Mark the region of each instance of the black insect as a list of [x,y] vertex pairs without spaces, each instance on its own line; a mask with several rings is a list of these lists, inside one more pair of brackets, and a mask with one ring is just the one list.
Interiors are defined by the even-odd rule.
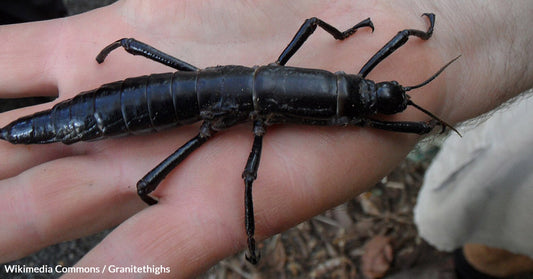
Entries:
[[[283,123],[290,123],[316,125],[348,125],[367,126],[390,131],[423,134],[430,132],[435,126],[448,127],[457,132],[453,127],[412,102],[406,92],[425,85],[438,76],[455,58],[427,80],[416,86],[403,87],[395,81],[376,83],[365,78],[373,68],[407,41],[410,35],[426,40],[432,36],[435,14],[423,14],[429,19],[430,25],[427,31],[409,29],[401,31],[372,57],[362,68],[357,75],[320,70],[284,66],[318,26],[338,40],[342,40],[355,33],[357,29],[364,27],[375,28],[369,18],[342,32],[318,18],[307,19],[277,60],[270,65],[250,67],[230,65],[200,69],[134,39],[121,39],[104,48],[95,59],[101,64],[112,50],[122,47],[131,54],[140,55],[179,70],[173,73],[154,74],[106,84],[97,89],[82,93],[71,99],[58,103],[50,109],[21,118],[0,129],[0,138],[15,144],[40,144],[58,142],[70,144],[80,141],[94,140],[123,135],[158,131],[165,128],[203,121],[199,134],[186,143],[152,170],[137,183],[137,191],[142,200],[151,205],[158,202],[149,195],[165,177],[168,173],[216,132],[249,120],[253,121],[254,143],[242,175],[245,185],[245,227],[248,238],[248,252],[246,258],[254,264],[259,260],[254,237],[254,218],[252,198],[252,183],[256,179],[262,146],[262,140],[268,125]],[[409,104],[434,118],[426,122],[390,122],[371,118],[377,114],[394,114],[404,111]]]

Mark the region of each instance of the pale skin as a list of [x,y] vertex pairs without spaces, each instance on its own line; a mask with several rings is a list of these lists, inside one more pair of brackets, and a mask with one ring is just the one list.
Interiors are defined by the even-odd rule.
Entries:
[[[122,37],[134,37],[200,68],[224,64],[263,65],[274,61],[306,18],[315,16],[343,30],[368,17],[374,22],[377,30],[362,29],[341,43],[319,29],[287,65],[356,73],[368,58],[399,31],[408,28],[426,30],[428,22],[419,16],[426,11],[437,14],[434,36],[426,42],[413,37],[407,44],[377,67],[367,78],[378,81],[395,80],[406,86],[423,81],[448,61],[460,54],[461,58],[428,86],[409,92],[414,101],[452,124],[463,121],[488,111],[531,86],[531,46],[531,8],[527,1],[499,2],[463,5],[447,1],[429,4],[424,1],[387,2],[342,1],[326,4],[322,1],[180,1],[121,1],[111,6],[78,16],[52,21],[0,27],[0,93],[2,97],[17,97],[59,93],[58,102],[111,81],[156,72],[169,72],[173,70],[149,60],[116,49],[101,66],[93,59],[104,46]],[[221,259],[245,248],[242,170],[250,150],[253,137],[250,125],[241,125],[218,134],[195,152],[167,177],[154,193],[160,203],[148,208],[136,195],[135,184],[145,173],[197,133],[198,126],[183,127],[156,134],[69,145],[58,144],[23,146],[0,142],[0,222],[0,261],[5,262],[22,257],[54,243],[84,236],[118,225],[116,229],[79,262],[79,266],[130,265],[161,265],[171,267],[169,278],[186,277],[201,273]],[[365,128],[288,126],[270,126],[264,140],[262,160],[254,189],[256,235],[259,241],[362,193],[391,170],[421,137]],[[0,114],[1,126],[21,116],[49,108],[51,103]],[[428,120],[422,113],[409,109],[391,119]]]

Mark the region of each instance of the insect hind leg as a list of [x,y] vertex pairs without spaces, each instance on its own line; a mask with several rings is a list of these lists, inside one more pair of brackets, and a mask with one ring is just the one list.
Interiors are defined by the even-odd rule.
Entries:
[[123,47],[126,51],[134,55],[140,55],[165,65],[181,71],[194,71],[198,70],[198,68],[172,56],[161,51],[149,45],[139,41],[133,38],[124,38],[116,41],[107,46],[97,55],[96,60],[98,63],[102,63],[110,52],[119,47]]

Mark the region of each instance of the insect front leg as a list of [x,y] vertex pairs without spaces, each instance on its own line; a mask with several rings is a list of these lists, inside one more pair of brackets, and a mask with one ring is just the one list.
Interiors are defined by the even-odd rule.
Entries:
[[102,63],[110,52],[117,48],[122,46],[126,51],[134,55],[140,55],[160,63],[176,69],[182,71],[197,71],[198,68],[172,56],[161,51],[151,46],[137,40],[133,38],[124,38],[114,42],[106,47],[97,55],[96,59],[98,63]]
[[365,27],[370,27],[373,32],[374,28],[372,21],[368,18],[362,21],[351,28],[347,29],[346,31],[342,32],[337,29],[329,24],[315,17],[306,20],[297,32],[291,41],[279,57],[275,63],[279,65],[285,65],[287,62],[303,44],[308,38],[316,29],[318,25],[319,26],[333,36],[336,40],[343,40],[347,38],[356,32],[358,28]]
[[410,133],[421,134],[426,134],[430,132],[437,124],[443,127],[442,131],[443,133],[446,127],[439,122],[435,120],[431,120],[427,122],[422,122],[400,121],[385,121],[370,119],[364,119],[359,121],[356,125],[362,126],[366,126],[384,130],[396,132]]
[[428,40],[432,36],[435,20],[435,15],[431,13],[425,13],[422,15],[428,17],[430,24],[429,29],[425,32],[420,30],[410,29],[406,29],[401,31],[379,50],[375,55],[371,57],[367,63],[363,66],[358,74],[364,78],[369,74],[372,69],[376,66],[383,60],[407,42],[409,36],[415,36],[420,38],[424,40]]
[[256,121],[254,124],[254,140],[252,148],[244,170],[242,175],[245,185],[245,227],[248,238],[248,251],[246,255],[246,258],[250,263],[255,264],[260,260],[260,253],[257,252],[254,236],[255,230],[255,225],[252,194],[252,186],[253,182],[256,178],[259,165],[262,147],[262,141],[265,130],[265,124],[261,121]]
[[207,141],[207,139],[211,137],[214,132],[211,128],[209,123],[205,122],[201,126],[199,134],[187,142],[148,173],[137,183],[137,192],[141,199],[149,205],[157,204],[157,200],[149,196],[148,194],[154,191],[163,179],[180,163],[191,153]]

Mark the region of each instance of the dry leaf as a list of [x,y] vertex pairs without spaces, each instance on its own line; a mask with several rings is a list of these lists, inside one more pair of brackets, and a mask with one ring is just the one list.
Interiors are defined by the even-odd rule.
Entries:
[[380,278],[384,276],[389,269],[393,258],[393,252],[391,244],[391,238],[384,236],[375,236],[369,241],[367,243],[365,247],[365,253],[362,257],[362,273],[368,278]]

